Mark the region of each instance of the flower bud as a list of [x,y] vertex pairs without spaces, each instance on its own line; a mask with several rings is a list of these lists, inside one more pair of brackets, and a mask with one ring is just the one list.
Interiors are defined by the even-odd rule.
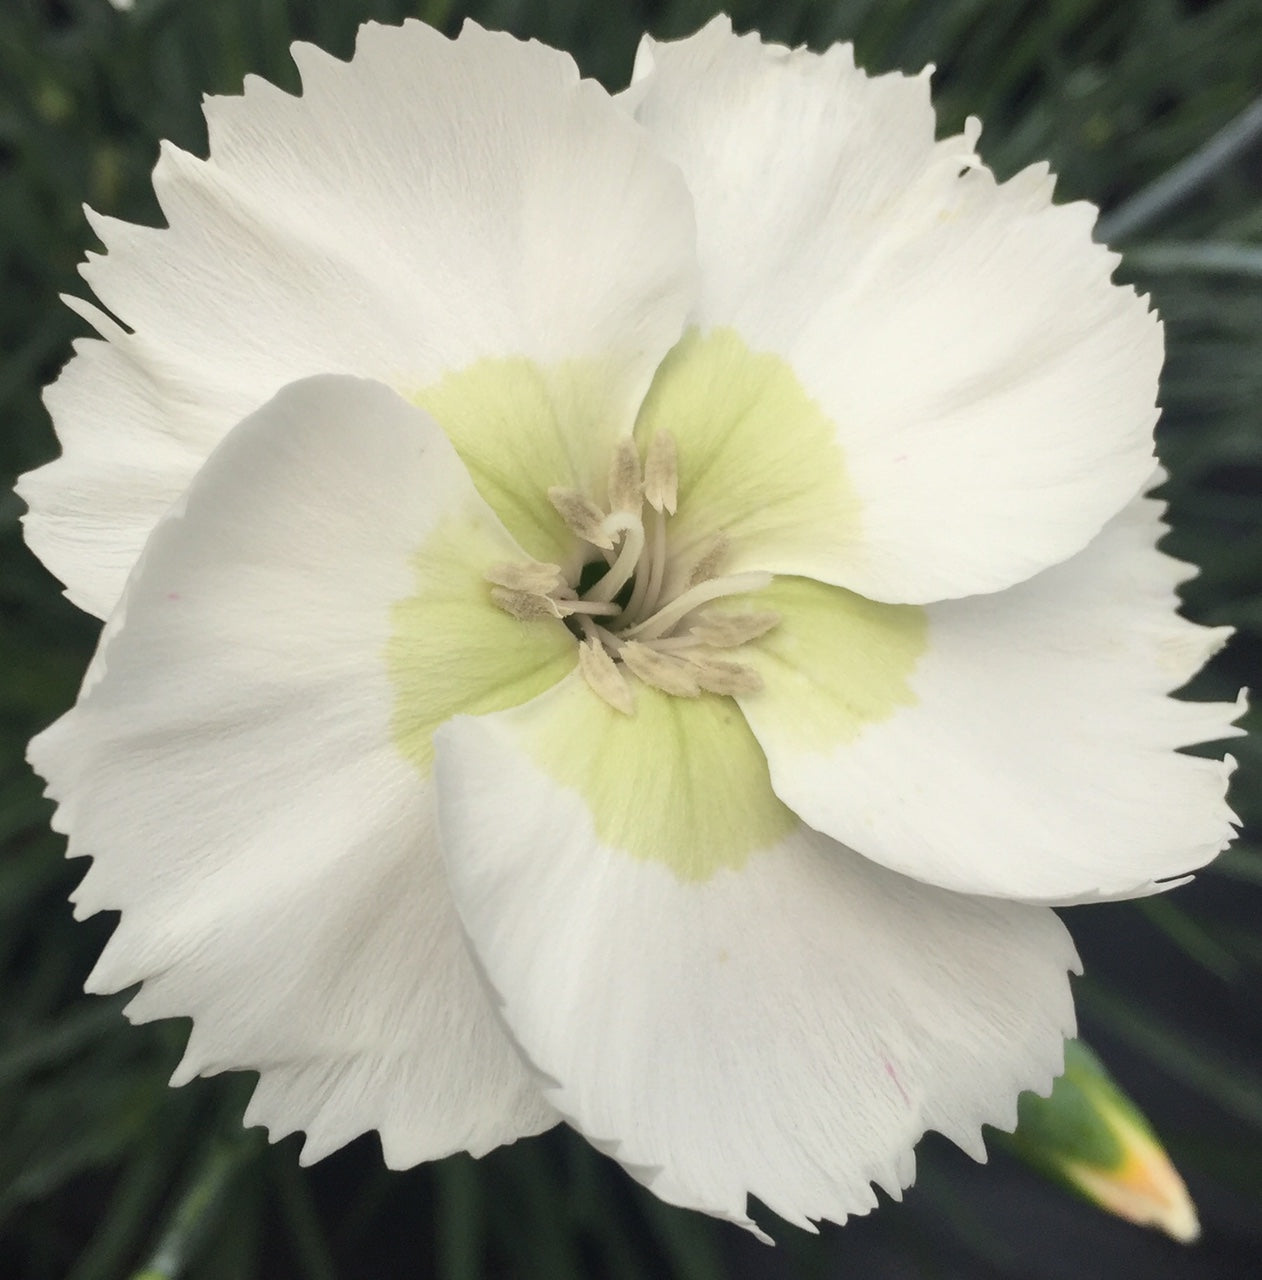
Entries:
[[1139,1225],[1156,1227],[1184,1244],[1197,1240],[1200,1230],[1196,1212],[1185,1185],[1144,1116],[1116,1084],[1091,1050],[1075,1039],[1066,1043],[1066,1069],[1047,1099],[1028,1092],[1020,1097],[1018,1130],[1005,1141],[1010,1150],[1034,1168],[1063,1183],[1104,1210]]

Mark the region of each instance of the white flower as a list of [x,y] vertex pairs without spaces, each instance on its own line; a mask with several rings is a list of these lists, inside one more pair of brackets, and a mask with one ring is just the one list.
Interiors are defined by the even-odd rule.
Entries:
[[242,98],[208,102],[211,160],[164,148],[154,176],[166,229],[92,218],[109,251],[83,268],[105,311],[73,301],[105,339],[85,342],[47,397],[65,455],[23,480],[29,541],[78,604],[109,621],[77,706],[31,746],[75,855],[95,859],[76,895],[78,914],[122,910],[88,989],[140,987],[129,1016],[194,1018],[177,1081],[234,1067],[262,1073],[246,1120],[307,1135],[305,1160],[376,1128],[391,1167],[507,1142],[565,1119],[665,1199],[745,1223],[749,1192],[793,1223],[864,1212],[913,1178],[913,1143],[930,1127],[982,1157],[981,1124],[1013,1125],[1018,1091],[1049,1088],[1072,1024],[1070,939],[1046,904],[1152,892],[1210,860],[1231,836],[1223,765],[1175,749],[1228,734],[1235,707],[1169,699],[1224,638],[1175,616],[1180,565],[1155,551],[1161,507],[1148,499],[1161,328],[1142,298],[1109,282],[1116,258],[1091,242],[1092,206],[1056,206],[1042,165],[999,185],[973,153],[978,130],[936,143],[927,77],[862,75],[843,46],[822,55],[765,46],[718,21],[680,44],[645,43],[631,90],[612,99],[559,53],[470,27],[452,44],[420,24],[364,28],[349,65],[300,45],[301,99],[251,79]]

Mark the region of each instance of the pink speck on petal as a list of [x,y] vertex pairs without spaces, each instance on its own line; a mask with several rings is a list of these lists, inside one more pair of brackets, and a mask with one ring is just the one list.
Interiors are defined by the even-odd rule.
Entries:
[[904,1103],[909,1105],[910,1099],[899,1078],[892,1063],[887,1060],[883,1062],[885,1072],[895,1085]]

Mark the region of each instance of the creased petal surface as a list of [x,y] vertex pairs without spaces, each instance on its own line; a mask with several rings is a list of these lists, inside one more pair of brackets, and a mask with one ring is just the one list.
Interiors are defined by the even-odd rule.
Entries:
[[[1048,909],[953,895],[887,872],[796,822],[766,834],[778,807],[765,782],[725,776],[720,761],[693,753],[689,740],[661,731],[642,753],[655,767],[610,768],[596,787],[584,762],[558,763],[555,743],[571,720],[575,685],[568,681],[523,707],[487,716],[455,718],[435,735],[441,830],[456,905],[506,1022],[544,1080],[544,1095],[594,1144],[613,1155],[663,1199],[752,1225],[745,1210],[749,1193],[795,1224],[865,1212],[875,1205],[872,1181],[896,1195],[913,1177],[912,1145],[928,1126],[980,1155],[982,1122],[1013,1126],[1017,1090],[1049,1087],[1074,1020],[1065,971],[1077,962],[1064,928]],[[709,769],[709,813],[652,856],[620,839],[626,809],[645,814],[642,826],[670,841],[669,825],[657,818],[677,779]],[[735,857],[711,857],[699,876],[694,852],[751,829],[765,834]],[[576,758],[604,757],[606,740],[587,735],[571,742]],[[663,695],[637,690],[639,710]]]
[[[90,979],[90,990],[115,991],[144,980],[127,1011],[134,1020],[191,1014],[194,1028],[176,1079],[233,1068],[255,1068],[262,1076],[246,1118],[279,1134],[306,1129],[305,1159],[315,1159],[370,1128],[379,1129],[387,1162],[399,1167],[465,1147],[478,1153],[554,1122],[486,1000],[461,937],[437,851],[433,786],[402,748],[387,657],[398,603],[416,591],[416,553],[454,520],[504,554],[517,549],[479,497],[439,427],[382,385],[324,376],[289,387],[230,434],[147,544],[77,706],[32,743],[30,757],[59,804],[55,825],[70,835],[69,854],[95,859],[76,895],[78,914],[121,909],[121,920]],[[547,670],[559,639],[545,628],[525,634],[516,650],[463,674],[433,662],[434,679],[464,680],[463,694],[501,705],[492,690]]]
[[[534,509],[499,512],[532,553],[553,559],[559,525],[544,496],[546,485],[579,483],[607,467],[608,443],[629,427],[657,362],[677,337],[695,289],[694,226],[689,198],[677,171],[657,155],[645,133],[562,53],[469,25],[454,43],[417,21],[397,29],[366,25],[349,64],[302,44],[293,50],[304,80],[301,98],[249,77],[243,97],[208,101],[209,161],[164,146],[153,180],[168,227],[155,229],[94,217],[108,253],[90,256],[83,273],[102,304],[132,332],[93,312],[108,345],[87,340],[47,396],[65,456],[24,478],[28,539],[79,605],[103,617],[112,607],[149,530],[223,433],[290,381],[321,372],[371,377],[419,399],[453,373],[474,368],[472,410],[448,394],[433,406],[491,503],[521,482],[538,497]],[[513,410],[524,389],[535,408],[524,418]]]
[[1135,501],[1079,556],[1003,593],[915,608],[862,604],[866,630],[857,626],[855,599],[835,588],[792,580],[776,583],[762,595],[787,621],[749,650],[748,661],[764,676],[764,692],[741,700],[749,724],[765,749],[777,793],[808,823],[894,870],[953,890],[1056,903],[1135,894],[1203,866],[1232,839],[1232,815],[1223,796],[1231,764],[1182,754],[1176,748],[1229,737],[1242,706],[1170,699],[1224,641],[1227,630],[1199,627],[1178,616],[1175,588],[1190,569],[1157,550],[1163,505],[1146,497]]
[[[869,76],[855,69],[849,45],[816,53],[761,45],[755,36],[734,37],[727,19],[718,19],[689,40],[650,45],[630,105],[687,179],[696,206],[702,291],[693,319],[702,338],[733,329],[752,352],[788,363],[813,411],[773,427],[784,449],[811,448],[814,479],[771,541],[737,546],[732,566],[812,576],[876,599],[916,603],[1001,589],[1077,552],[1139,489],[1151,471],[1155,396],[1163,349],[1160,326],[1142,298],[1109,282],[1116,258],[1091,240],[1095,209],[1086,203],[1053,206],[1047,167],[1038,165],[999,185],[972,152],[977,132],[936,143],[927,76]],[[831,448],[812,445],[815,413],[833,426]],[[819,515],[803,526],[798,508],[809,501]],[[690,447],[686,426],[676,429],[682,458]],[[720,385],[727,376],[721,369],[701,374]]]

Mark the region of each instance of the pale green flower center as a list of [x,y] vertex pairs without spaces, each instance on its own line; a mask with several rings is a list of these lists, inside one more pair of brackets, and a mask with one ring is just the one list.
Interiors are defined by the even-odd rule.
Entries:
[[643,460],[633,439],[619,441],[610,464],[605,507],[574,489],[554,486],[547,491],[550,502],[585,551],[577,569],[567,576],[558,565],[534,561],[494,564],[486,573],[492,599],[499,607],[522,622],[548,617],[564,619],[580,642],[579,666],[588,684],[604,701],[625,714],[635,713],[629,675],[673,696],[695,697],[704,691],[726,695],[756,693],[763,683],[755,669],[724,654],[770,631],[781,619],[772,611],[707,615],[704,607],[718,600],[764,589],[773,579],[766,572],[721,573],[729,539],[719,531],[685,565],[671,555],[670,522],[677,508],[678,482],[675,441],[667,430],[652,435]]
[[553,782],[582,796],[598,840],[633,857],[661,864],[682,882],[702,882],[778,844],[799,822],[772,787],[768,763],[751,722],[814,755],[833,752],[917,701],[911,678],[929,642],[924,608],[875,602],[798,572],[749,572],[766,564],[799,563],[821,546],[833,559],[863,555],[862,510],[832,424],[780,355],[754,351],[731,329],[687,332],[665,358],[635,410],[634,443],[601,426],[625,420],[631,406],[610,392],[612,360],[589,357],[548,364],[517,356],[479,360],[410,395],[447,433],[487,505],[447,517],[414,553],[415,591],[395,606],[386,657],[396,696],[391,726],[396,747],[427,777],[433,764],[433,733],[448,717],[514,711],[500,726]]

